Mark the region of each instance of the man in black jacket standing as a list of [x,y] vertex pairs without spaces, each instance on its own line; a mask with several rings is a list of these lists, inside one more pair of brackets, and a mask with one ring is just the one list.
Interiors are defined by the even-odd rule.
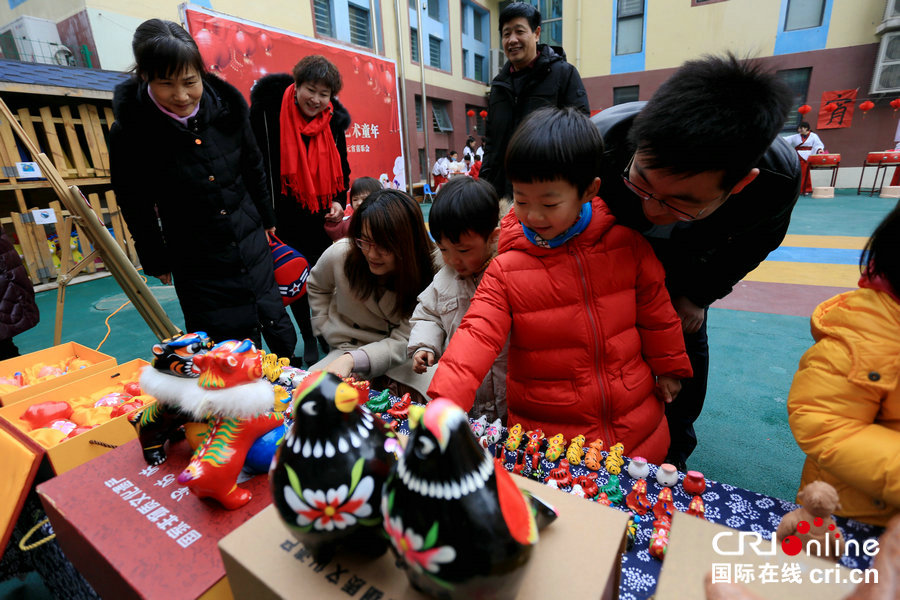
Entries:
[[618,105],[595,115],[592,119],[604,139],[605,157],[599,193],[620,223],[643,232],[666,269],[666,284],[681,322],[695,377],[684,381],[680,395],[665,408],[672,440],[667,460],[681,469],[698,442],[692,425],[701,412],[706,392],[709,358],[706,327],[708,306],[725,295],[783,241],[799,191],[800,167],[795,151],[779,137],[791,103],[790,93],[774,75],[763,71],[758,65],[729,55],[686,62],[649,100]]
[[479,176],[492,184],[500,196],[512,197],[511,185],[505,177],[504,159],[508,143],[515,129],[526,115],[541,107],[552,106],[559,108],[574,106],[589,114],[588,98],[577,69],[568,63],[562,48],[539,44],[540,35],[541,13],[533,6],[523,2],[515,2],[506,7],[500,14],[499,23],[501,40],[507,61],[492,82],[488,105],[487,128],[483,164]]

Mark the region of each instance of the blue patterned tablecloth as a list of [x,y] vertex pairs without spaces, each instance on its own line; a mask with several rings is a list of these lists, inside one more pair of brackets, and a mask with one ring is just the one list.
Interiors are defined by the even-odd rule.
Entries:
[[[709,521],[743,531],[757,532],[766,540],[770,540],[784,515],[799,507],[795,503],[707,479],[705,491],[702,495],[705,506],[705,518]],[[637,528],[634,547],[622,555],[619,595],[620,600],[643,600],[652,596],[656,588],[662,562],[652,557],[649,552],[653,515],[650,511]],[[862,547],[862,541],[879,536],[884,529],[837,517],[836,522],[843,531],[845,539],[857,539]],[[692,497],[683,490],[681,483],[685,473],[679,473],[679,483],[672,488],[675,508],[682,513],[686,511]],[[655,504],[662,486],[656,481],[657,465],[650,465],[650,473],[647,479],[647,496],[651,505]],[[841,560],[842,565],[849,568],[864,569],[870,566],[871,558],[863,553],[860,557],[844,556]],[[624,466],[618,476],[624,496],[630,492],[635,482],[626,472],[630,459],[626,457]],[[542,456],[539,468],[542,480],[554,468],[559,466],[559,461],[550,461]],[[512,473],[516,460],[515,453],[503,450],[503,465]],[[582,465],[569,465],[573,478],[593,472]],[[609,473],[602,467],[597,473],[597,484],[601,487],[609,482]],[[406,421],[398,421],[398,431],[408,436],[409,430]],[[527,459],[521,476],[530,477],[533,471]],[[612,507],[629,513],[624,501]],[[488,451],[497,457],[496,444],[488,446]],[[499,444],[503,444],[507,433],[504,429]],[[522,449],[528,439],[523,437]],[[571,492],[571,486],[561,490]],[[392,403],[398,399],[391,397]]]

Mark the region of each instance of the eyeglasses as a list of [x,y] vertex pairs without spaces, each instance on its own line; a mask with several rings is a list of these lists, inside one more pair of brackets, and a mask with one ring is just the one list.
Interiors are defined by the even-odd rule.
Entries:
[[717,199],[707,206],[699,210],[696,214],[692,214],[675,207],[652,193],[645,191],[630,180],[629,176],[631,168],[634,162],[635,155],[633,154],[629,162],[622,173],[622,179],[627,188],[644,201],[648,201],[652,200],[657,202],[681,221],[689,222],[699,219],[712,206],[718,205],[724,196]]
[[357,247],[361,249],[363,253],[369,253],[371,250],[381,255],[389,254],[391,251],[371,241],[359,238],[355,238],[355,243]]

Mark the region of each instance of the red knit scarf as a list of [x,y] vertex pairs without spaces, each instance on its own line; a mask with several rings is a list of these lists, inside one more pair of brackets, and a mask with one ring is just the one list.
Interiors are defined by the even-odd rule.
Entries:
[[[343,176],[340,157],[330,127],[330,123],[334,110],[331,103],[315,117],[308,121],[304,118],[295,102],[295,85],[291,84],[284,92],[280,112],[281,192],[286,195],[292,195],[307,209],[315,213],[329,208],[331,200],[343,188]],[[310,138],[308,149],[300,135],[304,135]]]

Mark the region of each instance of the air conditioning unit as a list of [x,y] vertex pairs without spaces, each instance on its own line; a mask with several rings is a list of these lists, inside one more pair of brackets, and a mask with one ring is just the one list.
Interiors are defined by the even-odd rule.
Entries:
[[[885,93],[895,93],[900,92],[900,30],[884,34],[880,42],[879,50],[870,90],[870,94]],[[891,0],[890,5],[895,2]]]
[[26,62],[31,62],[47,64],[69,64],[64,56],[57,56],[59,51],[63,49],[71,55],[71,51],[66,48],[62,44],[56,24],[50,20],[23,15],[0,29],[0,34],[7,34],[11,36],[15,44],[19,60]]
[[490,78],[492,79],[498,75],[506,61],[505,53],[499,48],[490,48]]

